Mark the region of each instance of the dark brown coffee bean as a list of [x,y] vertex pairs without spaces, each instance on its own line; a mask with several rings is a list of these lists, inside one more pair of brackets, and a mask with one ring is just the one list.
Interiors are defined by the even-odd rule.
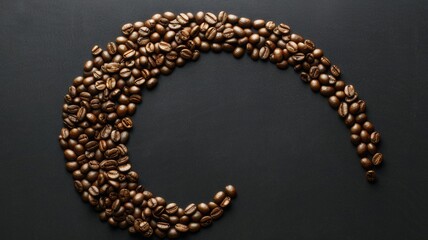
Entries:
[[333,95],[335,91],[334,87],[330,86],[321,86],[320,93],[323,96],[327,96],[325,97],[331,96]]
[[210,12],[207,12],[204,17],[205,22],[206,22],[211,25],[214,25],[217,21],[217,17],[215,16],[216,15]]
[[200,205],[199,203],[197,207],[198,211],[199,211],[203,214],[205,215],[209,213],[210,211],[210,209],[208,205],[204,203],[200,203]]
[[364,121],[363,128],[369,132],[370,133],[372,133],[374,131],[374,127],[372,123],[368,121],[366,121],[365,123]]
[[206,31],[205,36],[205,38],[208,40],[212,40],[216,37],[217,31],[215,27],[211,27]]
[[351,134],[351,142],[356,146],[357,146],[361,143],[361,139],[360,135],[355,134]]
[[366,155],[368,150],[367,149],[367,145],[364,143],[360,143],[357,147],[357,152],[360,157],[362,157]]
[[215,208],[211,211],[210,215],[212,218],[212,219],[216,220],[220,218],[223,214],[223,209],[221,207],[217,207]]
[[353,86],[354,85],[346,85],[344,89],[345,94],[348,98],[352,98],[355,94],[355,90]]
[[266,46],[264,46],[260,49],[259,54],[260,59],[264,60],[268,59],[269,55],[270,55],[270,51],[268,47]]
[[373,165],[377,166],[381,164],[383,161],[383,155],[381,153],[377,153],[372,157],[372,161]]
[[378,144],[380,141],[381,136],[380,133],[375,131],[376,132],[372,132],[371,136],[370,134],[370,139],[373,144]]
[[376,180],[376,172],[374,170],[370,170],[366,172],[366,179],[370,182],[375,182]]
[[165,211],[169,214],[171,215],[176,213],[178,209],[178,207],[176,203],[169,203],[166,207]]
[[370,142],[370,143],[367,144],[367,148],[369,153],[371,154],[375,154],[377,153],[377,149],[376,145]]
[[340,117],[345,118],[348,114],[348,104],[346,102],[342,102],[342,104],[341,102],[338,109],[338,113]]
[[201,227],[199,223],[191,223],[187,226],[189,227],[189,231],[192,232],[197,232],[199,231]]
[[124,35],[130,35],[134,29],[134,25],[130,23],[128,23],[122,26],[122,31]]
[[189,204],[184,210],[184,213],[187,215],[191,215],[196,212],[197,208],[197,206],[193,203]]
[[226,196],[220,204],[220,207],[225,208],[230,205],[231,201],[231,198],[227,196],[227,198]]
[[362,158],[360,162],[362,167],[367,170],[372,168],[373,165],[371,161],[367,158]]
[[203,227],[207,227],[212,224],[212,217],[210,216],[204,216],[200,221],[200,225]]
[[340,104],[340,100],[335,96],[330,96],[332,97],[329,97],[328,101],[331,107],[335,109],[337,109],[338,108]]
[[332,65],[330,68],[330,70],[331,74],[335,77],[339,77],[341,73],[341,72],[340,68],[336,65]]
[[226,195],[226,193],[222,191],[217,192],[214,196],[213,199],[215,203],[219,204],[225,199]]
[[189,231],[189,227],[183,224],[179,223],[178,223],[173,227],[179,232],[180,232],[184,233],[188,231]]
[[66,149],[64,152],[64,154],[65,158],[69,161],[74,161],[77,157],[77,155],[70,149]]

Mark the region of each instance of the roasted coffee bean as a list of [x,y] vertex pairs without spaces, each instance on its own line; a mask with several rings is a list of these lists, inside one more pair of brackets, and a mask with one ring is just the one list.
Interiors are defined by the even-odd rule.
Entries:
[[366,177],[369,182],[375,182],[376,180],[376,172],[374,170],[370,170],[366,172]]
[[338,113],[340,117],[345,118],[348,114],[348,104],[346,102],[342,102],[342,104],[341,102],[338,109]]
[[204,216],[200,221],[200,225],[203,227],[207,227],[212,224],[212,217],[210,216]]
[[225,199],[226,195],[226,193],[222,191],[217,192],[214,196],[213,199],[215,203],[219,204]]
[[184,233],[188,231],[189,229],[189,227],[183,224],[179,223],[178,223],[173,227],[178,231]]
[[212,218],[212,219],[216,220],[220,218],[223,214],[223,209],[221,207],[217,207],[215,208],[211,211],[210,215]]
[[231,198],[227,196],[227,198],[226,196],[220,204],[220,207],[225,208],[231,203]]
[[373,164],[372,165],[372,161],[371,161],[367,158],[362,158],[360,162],[362,167],[367,170],[372,168]]
[[228,185],[225,187],[225,191],[226,195],[232,198],[235,198],[237,196],[237,192],[235,187],[232,185]]
[[265,46],[261,48],[259,52],[259,55],[260,59],[264,60],[268,59],[269,55],[270,55],[270,51],[268,47],[266,46]]
[[205,215],[209,213],[210,211],[210,209],[208,205],[204,203],[200,203],[200,205],[199,203],[197,207],[198,211],[199,211],[203,214]]
[[381,164],[383,161],[383,155],[381,153],[377,153],[372,157],[372,161],[373,165],[377,166]]
[[370,136],[370,139],[373,144],[378,144],[380,141],[380,133],[375,131],[376,132],[372,132]]
[[178,207],[176,203],[169,203],[166,207],[165,211],[169,214],[171,215],[176,213],[179,207]]
[[189,231],[192,232],[198,232],[200,230],[201,226],[199,223],[191,223],[187,226],[189,227]]
[[352,98],[355,94],[355,91],[353,85],[346,85],[344,89],[345,94],[348,98]]
[[332,97],[329,97],[328,101],[331,107],[335,109],[337,109],[340,105],[341,104],[339,99],[335,96],[330,96]]
[[360,157],[365,156],[367,153],[367,145],[364,143],[360,143],[357,147],[357,152]]
[[204,17],[205,22],[206,22],[211,25],[214,25],[217,21],[217,17],[215,16],[216,15],[210,12],[207,12]]
[[187,215],[191,215],[196,212],[197,208],[197,206],[193,203],[191,204],[190,204],[184,209],[184,213]]
[[332,96],[334,94],[335,90],[332,86],[321,86],[320,92],[322,96],[327,96],[325,97]]

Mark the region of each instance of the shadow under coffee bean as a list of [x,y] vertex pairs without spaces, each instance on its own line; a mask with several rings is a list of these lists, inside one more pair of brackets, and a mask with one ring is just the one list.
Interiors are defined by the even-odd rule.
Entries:
[[281,69],[293,68],[299,74],[302,81],[310,86],[311,90],[327,98],[330,106],[335,109],[345,124],[350,129],[351,141],[356,147],[356,152],[361,158],[361,165],[366,171],[366,179],[370,182],[376,182],[376,173],[374,169],[383,163],[383,155],[377,151],[381,133],[375,131],[372,123],[368,121],[366,113],[366,102],[360,99],[353,85],[348,85],[340,79],[341,71],[337,65],[333,65],[320,49],[310,40],[291,32],[289,25],[259,19],[252,21],[248,18],[240,17],[222,11],[218,14],[200,12],[175,14],[171,12],[156,14],[144,22],[128,23],[122,26],[122,34],[113,42],[108,43],[104,51],[98,44],[92,48],[93,59],[86,62],[83,67],[83,74],[73,80],[73,84],[66,95],[62,113],[64,124],[59,136],[59,142],[64,151],[67,170],[73,174],[75,189],[80,193],[83,200],[93,206],[99,213],[100,219],[120,228],[149,237],[155,235],[161,238],[176,238],[187,232],[196,232],[218,220],[237,194],[234,186],[229,185],[214,195],[212,201],[180,207],[175,203],[167,202],[164,198],[154,195],[138,182],[139,174],[132,170],[126,145],[133,123],[131,116],[135,113],[136,107],[142,101],[141,92],[145,89],[153,89],[158,83],[159,75],[169,75],[175,68],[184,66],[187,62],[198,60],[201,52],[230,52],[236,58],[241,58],[246,54],[253,60],[269,61]]

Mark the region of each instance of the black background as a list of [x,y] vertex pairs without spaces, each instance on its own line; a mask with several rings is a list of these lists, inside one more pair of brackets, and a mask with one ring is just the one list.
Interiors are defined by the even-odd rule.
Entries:
[[0,155],[0,189],[1,239],[136,239],[99,221],[95,212],[80,200],[72,185],[72,179],[64,167],[65,160],[57,143],[57,136],[62,125],[61,110],[64,95],[73,78],[81,73],[84,61],[90,57],[91,47],[96,44],[104,45],[119,35],[122,24],[150,18],[154,13],[168,11],[176,12],[224,11],[253,19],[261,18],[289,24],[295,32],[313,40],[344,73],[343,79],[355,86],[361,97],[367,101],[369,117],[383,137],[382,150],[385,156],[385,166],[378,172],[379,180],[374,186],[366,183],[355,149],[350,143],[348,130],[322,96],[311,92],[292,70],[280,71],[271,64],[252,61],[247,57],[238,61],[228,54],[203,54],[200,60],[175,71],[173,75],[161,78],[158,87],[153,91],[144,93],[144,100],[135,117],[135,127],[129,146],[133,168],[141,174],[141,182],[152,192],[184,206],[192,202],[208,202],[216,191],[231,183],[237,187],[239,196],[220,221],[197,234],[187,235],[187,239],[428,239],[428,197],[427,96],[428,31],[427,27],[428,1],[297,1],[141,1],[15,1],[0,2],[1,61],[0,66]]

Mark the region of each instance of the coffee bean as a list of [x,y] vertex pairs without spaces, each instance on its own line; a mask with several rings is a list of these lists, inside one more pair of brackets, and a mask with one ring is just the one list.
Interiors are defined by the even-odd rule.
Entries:
[[376,144],[380,142],[380,133],[375,131],[376,132],[372,132],[370,136],[370,139],[373,144]]
[[187,226],[189,227],[189,231],[192,232],[198,232],[200,230],[201,226],[199,223],[191,223]]
[[360,157],[365,156],[367,153],[367,145],[364,143],[360,143],[357,147],[357,152]]
[[210,216],[204,216],[200,221],[200,225],[203,227],[207,227],[212,224],[212,217]]
[[332,96],[334,94],[335,90],[332,86],[321,86],[320,92],[322,96],[327,96],[325,97]]
[[198,211],[199,211],[203,214],[205,215],[209,213],[210,211],[210,209],[208,205],[204,203],[201,203],[197,205],[197,207]]
[[344,89],[345,94],[348,98],[352,98],[355,94],[355,91],[353,85],[346,85]]
[[367,169],[371,169],[373,165],[371,161],[367,158],[362,158],[360,162],[362,167],[367,170]]
[[343,118],[347,116],[348,114],[348,104],[345,102],[341,102],[343,103],[340,103],[338,110],[338,112],[339,116]]
[[375,182],[376,180],[376,172],[374,170],[370,170],[366,172],[366,179],[370,182]]
[[176,203],[169,203],[166,207],[166,209],[165,209],[167,213],[171,215],[176,213],[178,209],[178,207]]
[[[381,164],[384,156],[378,152],[377,145],[380,141],[380,133],[374,131],[374,125],[367,119],[365,101],[360,99],[353,86],[339,79],[341,71],[337,65],[332,64],[321,49],[317,48],[314,42],[290,31],[290,27],[284,23],[276,24],[272,21],[257,20],[253,21],[221,11],[217,16],[212,13],[181,13],[177,15],[171,12],[153,15],[149,20],[124,24],[121,29],[123,34],[113,42],[109,42],[105,51],[96,44],[91,50],[94,59],[85,62],[82,76],[76,77],[65,95],[62,115],[64,125],[59,136],[59,142],[66,160],[66,169],[71,173],[74,180],[74,186],[84,200],[100,212],[99,217],[114,227],[127,228],[130,233],[140,232],[144,237],[150,237],[154,234],[159,237],[177,238],[184,232],[196,232],[202,227],[207,227],[222,216],[224,210],[236,195],[236,189],[231,185],[214,195],[212,202],[188,205],[185,209],[180,208],[174,203],[166,203],[165,199],[154,195],[138,184],[139,174],[132,170],[126,145],[133,122],[130,117],[135,113],[137,104],[142,102],[142,92],[145,88],[152,89],[157,85],[160,75],[168,75],[177,67],[182,67],[189,61],[197,61],[203,51],[230,52],[236,58],[240,58],[246,53],[254,60],[270,61],[280,69],[285,69],[290,65],[299,73],[301,80],[309,84],[311,90],[327,97],[331,107],[337,110],[351,134],[351,142],[356,146],[362,168],[367,169],[366,176],[368,181],[373,182],[377,179],[373,168]],[[372,155],[371,159],[365,156]]]
[[205,36],[205,38],[208,40],[212,40],[216,37],[217,31],[215,27],[211,27],[206,31]]
[[205,22],[206,22],[211,25],[213,25],[217,22],[217,18],[213,13],[209,12],[207,12],[204,17]]
[[338,108],[340,104],[340,100],[335,96],[330,96],[332,97],[329,97],[328,101],[331,107],[335,109],[337,109]]
[[372,157],[372,161],[373,165],[377,166],[381,164],[383,161],[383,155],[381,153],[377,153]]
[[231,201],[231,198],[227,196],[227,198],[226,196],[220,204],[220,207],[225,208],[230,205]]
[[228,185],[225,187],[225,191],[226,195],[232,198],[235,198],[237,196],[237,192],[235,187],[232,185]]
[[223,209],[219,207],[214,208],[211,212],[210,215],[212,218],[212,219],[216,220],[220,218],[223,214]]
[[124,35],[130,35],[131,33],[134,29],[134,28],[133,24],[129,23],[126,24],[122,26],[122,31]]
[[187,215],[192,215],[197,210],[197,206],[193,203],[189,204],[184,210],[184,213]]
[[340,68],[336,65],[332,65],[330,68],[330,70],[331,74],[335,77],[339,77],[341,73],[341,72]]

